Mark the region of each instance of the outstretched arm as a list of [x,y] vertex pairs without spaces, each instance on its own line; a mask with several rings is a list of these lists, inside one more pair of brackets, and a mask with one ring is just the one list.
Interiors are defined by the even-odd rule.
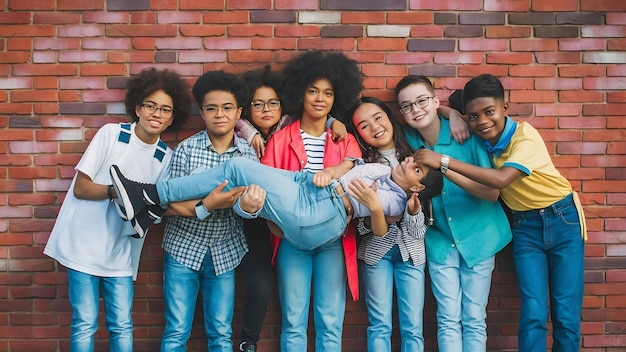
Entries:
[[316,186],[321,187],[325,187],[329,185],[333,179],[338,179],[351,169],[354,165],[354,161],[348,160],[344,160],[339,164],[334,166],[328,167],[323,170],[316,173],[313,178],[313,182]]
[[94,200],[98,200],[109,199],[109,191],[112,197],[116,197],[114,189],[110,185],[106,185],[94,183],[90,177],[86,174],[82,172],[78,171],[77,177],[74,186],[73,192],[75,197],[79,199]]

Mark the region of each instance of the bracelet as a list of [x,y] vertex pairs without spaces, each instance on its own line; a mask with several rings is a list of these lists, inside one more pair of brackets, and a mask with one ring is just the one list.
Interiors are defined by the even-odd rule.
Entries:
[[109,201],[113,201],[114,198],[112,192],[113,187],[112,185],[108,185],[107,190],[107,194]]
[[442,155],[440,163],[441,163],[440,170],[443,175],[445,175],[449,168],[449,162],[450,158],[449,156],[444,154],[445,155]]

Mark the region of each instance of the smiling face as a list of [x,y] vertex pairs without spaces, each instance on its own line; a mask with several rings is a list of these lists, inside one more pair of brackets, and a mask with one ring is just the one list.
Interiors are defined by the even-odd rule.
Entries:
[[217,90],[215,91],[209,91],[204,97],[201,109],[201,115],[205,123],[208,134],[210,138],[219,138],[224,137],[231,138],[234,133],[234,128],[237,121],[241,117],[242,108],[237,106],[237,102],[235,97],[231,92]]
[[327,117],[333,107],[334,101],[334,92],[333,87],[329,80],[325,79],[318,79],[311,84],[306,90],[303,99],[303,112],[302,119],[313,119],[315,120]]
[[355,110],[352,118],[354,126],[365,143],[378,150],[386,150],[394,148],[393,132],[394,134],[393,126],[388,115],[378,106],[376,104],[368,103],[363,103]]
[[439,107],[439,100],[431,90],[424,84],[417,83],[415,84],[410,84],[399,92],[397,97],[398,105],[406,111],[402,113],[403,116],[408,125],[418,130],[430,126],[430,124],[438,118],[437,114],[437,110]]
[[428,168],[423,165],[419,165],[412,156],[406,158],[390,171],[392,180],[408,193],[417,192],[421,191],[425,186],[420,182],[425,178],[428,173]]
[[506,113],[508,109],[508,104],[501,100],[490,97],[478,97],[466,103],[466,113],[469,121],[469,125],[475,134],[484,140],[489,141],[493,146],[497,143],[504,129],[506,120]]
[[277,93],[272,87],[263,86],[256,89],[252,98],[252,103],[264,103],[263,107],[261,111],[257,111],[250,106],[250,117],[251,121],[257,128],[263,136],[267,137],[272,127],[278,123],[282,115],[282,109],[280,106],[275,110],[271,110],[269,102],[280,101]]
[[[143,100],[142,105],[135,106],[135,112],[138,117],[137,127],[135,129],[135,134],[144,142],[148,144],[156,143],[162,132],[170,126],[173,120],[173,114],[163,113],[162,109],[169,110],[173,110],[173,101],[171,97],[162,90],[157,90]],[[151,108],[155,110],[150,113]]]

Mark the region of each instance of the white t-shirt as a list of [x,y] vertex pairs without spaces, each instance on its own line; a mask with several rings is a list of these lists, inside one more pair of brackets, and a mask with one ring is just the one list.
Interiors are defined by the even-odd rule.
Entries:
[[[55,259],[61,264],[68,268],[95,276],[109,277],[132,276],[136,278],[141,250],[144,240],[130,237],[135,232],[129,221],[122,220],[115,209],[115,205],[107,199],[94,201],[76,198],[73,193],[76,176],[74,176],[44,251],[45,254]],[[169,167],[172,151],[161,139],[157,143],[150,145],[143,142],[134,134],[135,123],[115,124],[111,123],[103,126],[95,135],[75,169],[89,176],[94,183],[108,185],[112,183],[109,171],[111,165],[116,164],[125,176],[133,180],[146,183],[153,183],[169,174]]]

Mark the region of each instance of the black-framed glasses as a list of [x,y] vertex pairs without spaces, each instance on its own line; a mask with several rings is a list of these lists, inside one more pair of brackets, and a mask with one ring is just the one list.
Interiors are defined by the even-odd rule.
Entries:
[[276,99],[271,99],[267,101],[257,100],[255,100],[251,102],[251,109],[254,111],[258,112],[263,111],[264,107],[267,105],[268,109],[271,111],[275,111],[279,109],[281,105],[281,104],[280,100]]
[[225,104],[220,107],[216,105],[207,105],[201,108],[201,109],[205,114],[206,115],[212,117],[216,115],[220,109],[224,115],[230,115],[234,113],[237,109],[237,106],[236,106],[232,104]]
[[422,109],[426,108],[429,105],[430,99],[436,98],[433,96],[429,96],[427,97],[421,97],[412,102],[407,102],[400,105],[399,109],[402,114],[408,114],[412,112],[417,108]]
[[141,106],[144,110],[146,112],[151,115],[154,114],[158,109],[160,117],[167,119],[171,118],[173,113],[173,109],[171,107],[165,106],[159,107],[156,105],[152,103],[145,103],[141,104]]

